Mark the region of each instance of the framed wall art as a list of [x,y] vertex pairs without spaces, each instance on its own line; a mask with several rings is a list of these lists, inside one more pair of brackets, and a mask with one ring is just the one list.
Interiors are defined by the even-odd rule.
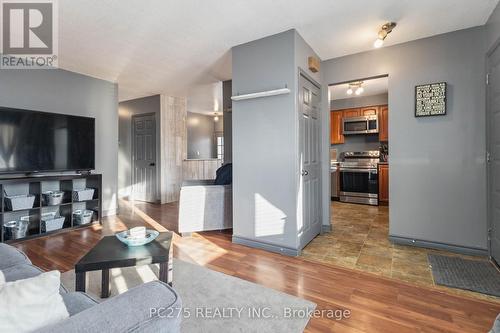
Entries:
[[446,115],[446,94],[447,82],[441,82],[435,83],[415,86],[415,117],[437,116]]

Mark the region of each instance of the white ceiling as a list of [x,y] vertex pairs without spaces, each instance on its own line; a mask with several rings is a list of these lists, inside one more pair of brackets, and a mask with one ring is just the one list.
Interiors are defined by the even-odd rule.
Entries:
[[316,51],[323,60],[371,49],[380,26],[387,21],[396,21],[398,25],[388,38],[386,46],[438,34],[484,24],[499,0],[295,0],[78,0],[77,0],[59,0],[59,41],[59,67],[119,83],[120,100],[160,93],[185,96],[194,85],[210,83],[231,77],[230,47],[290,29],[295,28]]
[[353,94],[351,95],[347,95],[348,83],[343,84],[333,85],[329,87],[330,93],[330,100],[334,100],[350,98],[363,97],[388,93],[388,77],[384,77],[375,79],[368,80],[364,80],[362,86],[364,90],[362,94],[358,95]]

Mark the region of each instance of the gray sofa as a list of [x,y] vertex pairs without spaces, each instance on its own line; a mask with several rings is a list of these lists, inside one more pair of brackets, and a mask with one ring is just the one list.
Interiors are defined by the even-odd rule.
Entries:
[[494,323],[492,328],[489,333],[500,333],[500,314],[499,314],[496,319]]
[[189,180],[183,182],[180,193],[179,208],[178,230],[183,236],[188,235],[193,232],[227,229],[232,228],[232,185],[214,185],[214,180]]
[[[139,286],[101,303],[95,301],[85,293],[77,292],[68,292],[61,284],[60,291],[70,316],[69,318],[61,322],[42,329],[36,332],[83,332],[87,333],[98,332],[180,332],[181,316],[174,315],[180,311],[181,301],[177,293],[165,283],[158,281],[154,281]],[[42,270],[32,264],[24,253],[9,245],[0,243],[0,270],[3,274],[7,282],[36,276],[43,272]],[[150,315],[151,309],[159,309],[154,316]]]

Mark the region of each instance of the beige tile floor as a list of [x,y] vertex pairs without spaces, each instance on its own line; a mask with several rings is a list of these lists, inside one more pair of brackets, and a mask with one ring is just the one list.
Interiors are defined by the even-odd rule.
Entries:
[[488,260],[484,258],[459,255],[448,252],[393,244],[388,240],[389,222],[389,206],[373,206],[352,204],[336,202],[332,202],[331,211],[333,232],[317,236],[302,252],[302,258],[364,271],[416,284],[435,287],[456,293],[469,295],[475,297],[492,300],[500,302],[500,298],[484,295],[477,293],[439,286],[434,283],[427,255],[431,253],[462,257],[467,259],[480,260]]

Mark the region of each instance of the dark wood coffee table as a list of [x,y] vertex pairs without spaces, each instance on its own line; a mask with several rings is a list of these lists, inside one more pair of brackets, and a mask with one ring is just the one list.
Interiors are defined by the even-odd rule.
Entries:
[[169,254],[172,238],[172,232],[161,232],[155,240],[148,244],[142,246],[130,247],[121,242],[114,236],[105,236],[83,257],[76,263],[75,268],[76,281],[75,284],[75,290],[85,292],[86,276],[86,272],[91,271],[102,270],[101,298],[109,297],[109,270],[112,268],[120,268],[134,266],[146,265],[160,263],[159,280],[168,283],[168,270]]

